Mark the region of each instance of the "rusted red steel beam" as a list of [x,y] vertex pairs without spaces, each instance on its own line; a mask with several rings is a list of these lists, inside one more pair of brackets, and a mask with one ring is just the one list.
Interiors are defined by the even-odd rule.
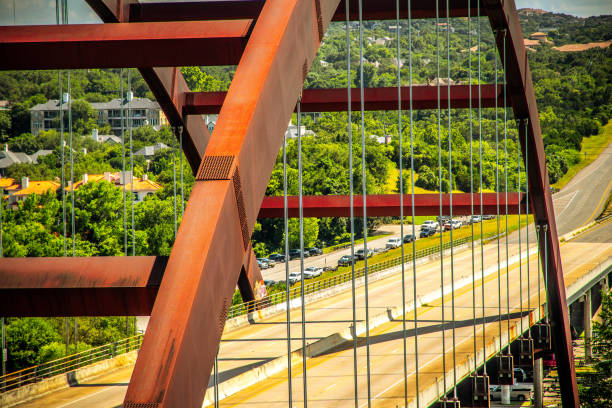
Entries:
[[[150,3],[132,3],[130,10],[130,21],[179,21],[257,18],[266,0],[209,0],[201,2],[172,2]],[[396,18],[396,0],[391,0],[363,1],[363,20],[392,20]],[[435,2],[428,0],[412,0],[412,18],[435,18]],[[466,17],[468,13],[468,0],[450,0],[451,17]],[[333,16],[333,21],[345,21],[345,4],[342,0]],[[358,0],[350,0],[350,12],[349,19],[358,21]],[[408,18],[407,2],[400,2],[400,18]],[[440,17],[446,17],[446,0],[438,0]],[[470,0],[471,14],[476,15],[477,1]]]
[[142,403],[156,403],[159,407],[196,406],[201,405],[228,310],[261,202],[290,118],[306,74],[311,64],[323,34],[338,4],[338,0],[267,0],[256,23],[235,75],[204,157],[171,254],[125,399],[126,406]]
[[[529,168],[529,188],[531,205],[537,225],[546,226],[548,232],[541,231],[540,248],[542,252],[546,251],[548,278],[549,314],[551,323],[553,343],[559,374],[563,407],[578,407],[579,403],[566,295],[555,217],[545,160],[545,155],[535,95],[521,28],[514,0],[484,0],[483,5],[492,27],[496,34],[496,42],[502,61],[505,55],[506,74],[515,117],[522,120],[519,126],[523,157]],[[527,136],[525,132],[525,121],[527,121]],[[527,139],[525,146],[525,135]]]
[[[245,45],[252,20],[234,20],[230,21],[214,21],[96,24],[27,26],[0,26],[0,70],[24,70],[45,68],[50,69],[115,68],[124,67],[154,67],[196,65],[228,65],[237,64]],[[191,53],[187,50],[198,50]]]
[[148,315],[152,309],[167,261],[167,257],[102,257],[14,258],[3,258],[0,264],[0,315],[10,317],[35,316],[107,316]]
[[[346,111],[348,106],[347,89],[308,89],[303,91],[301,106],[301,112],[327,112]],[[227,92],[190,92],[185,95],[185,102],[183,107],[185,114],[214,114],[219,112]],[[383,88],[365,88],[364,93],[364,104],[365,110],[393,110],[398,108],[397,88],[387,87]],[[425,109],[437,109],[437,86],[416,85],[412,87],[413,93],[413,108],[418,110]],[[481,107],[486,108],[500,106],[503,102],[502,85],[481,85]],[[470,100],[469,85],[451,85],[451,108],[470,108]],[[359,111],[361,98],[358,87],[351,90],[351,108]],[[410,87],[402,87],[402,105],[407,107],[410,100]],[[478,85],[472,85],[472,107],[478,106]],[[448,108],[448,92],[441,92],[440,108]]]
[[[341,196],[327,195],[325,196],[303,196],[303,213],[305,217],[350,217],[350,196]],[[370,195],[366,197],[367,212],[369,216],[400,216],[400,197],[397,193],[389,195]],[[453,194],[453,215],[459,216],[464,215],[480,214],[480,194],[473,194],[473,204],[474,212],[472,212],[472,194],[466,193]],[[439,201],[441,197],[437,194],[417,194],[415,198],[415,215],[440,215]],[[258,218],[282,218],[284,213],[284,197],[265,197],[260,208]],[[522,193],[508,193],[508,214],[518,214],[520,205],[522,214],[526,212]],[[497,201],[497,193],[484,193],[483,198],[483,215],[496,215]],[[298,196],[289,196],[288,201],[288,215],[293,218],[298,217]],[[363,205],[362,195],[354,195],[353,202],[356,216],[361,216]],[[450,194],[442,194],[442,210],[445,215],[450,214]],[[411,195],[404,194],[404,214],[412,214]],[[505,212],[506,199],[505,194],[499,194],[499,206]]]

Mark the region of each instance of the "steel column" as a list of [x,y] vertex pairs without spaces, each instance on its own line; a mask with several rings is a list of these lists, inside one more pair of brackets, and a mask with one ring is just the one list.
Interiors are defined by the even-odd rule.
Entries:
[[[528,146],[524,145],[524,134],[519,138],[522,146],[523,158],[529,166],[529,194],[534,216],[538,225],[548,224],[548,233],[542,233],[539,243],[542,254],[546,247],[549,276],[548,283],[549,308],[554,349],[560,376],[563,407],[578,407],[579,403],[564,281],[554,211],[545,161],[545,155],[535,95],[520,23],[514,0],[483,0],[484,7],[496,36],[497,47],[502,60],[505,54],[508,60],[504,64],[507,70],[506,76],[515,117],[519,119],[528,119]],[[529,155],[525,157],[526,147]],[[507,48],[504,53],[504,43]],[[546,246],[543,239],[547,240]]]

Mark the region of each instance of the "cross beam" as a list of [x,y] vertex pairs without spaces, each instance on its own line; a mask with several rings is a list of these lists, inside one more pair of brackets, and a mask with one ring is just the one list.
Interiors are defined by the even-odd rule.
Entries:
[[244,48],[252,20],[234,20],[230,21],[208,21],[145,23],[89,24],[67,25],[13,26],[0,26],[0,70],[21,70],[38,69],[43,66],[48,69],[118,68],[123,67],[152,67],[198,65],[230,65],[237,64]]
[[[232,19],[257,19],[266,0],[210,0],[203,2],[170,2],[148,3],[132,3],[130,7],[130,21],[182,21]],[[396,16],[396,0],[363,1],[363,20],[394,20]],[[476,16],[477,0],[450,0],[450,17],[468,17],[468,3],[471,8],[471,15]],[[412,18],[435,18],[435,2],[428,0],[412,0]],[[333,21],[345,21],[345,1],[341,0],[332,18]],[[349,20],[358,20],[358,0],[349,0],[350,13]],[[404,19],[408,17],[407,2],[399,2],[400,12],[400,18]],[[440,17],[446,17],[446,0],[438,0]]]
[[[347,89],[305,89],[302,96],[301,107],[301,112],[329,112],[346,111],[348,107]],[[214,114],[219,112],[227,92],[191,92],[186,94],[183,109],[186,114]],[[364,107],[366,111],[379,110],[397,110],[398,101],[397,88],[391,87],[384,88],[365,88],[364,93]],[[438,86],[426,85],[412,85],[413,109],[419,110],[426,109],[438,109]],[[471,85],[471,100],[470,98],[470,85],[451,85],[451,108],[461,108],[478,107],[478,85]],[[480,86],[481,98],[481,107],[490,108],[503,105],[502,85],[485,84]],[[351,109],[360,111],[360,92],[359,88],[352,88],[351,93]],[[410,87],[406,86],[401,88],[401,99],[403,108],[407,110],[410,100]],[[448,108],[448,99],[447,86],[443,86],[443,90],[440,94],[440,108]]]

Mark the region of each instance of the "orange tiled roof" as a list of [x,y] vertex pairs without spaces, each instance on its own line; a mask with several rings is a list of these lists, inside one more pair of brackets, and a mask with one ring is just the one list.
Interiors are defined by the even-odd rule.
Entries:
[[[93,174],[89,174],[88,177],[88,183],[93,182],[104,180],[104,175]],[[67,191],[71,191],[73,187],[75,190],[84,184],[82,179],[79,181],[74,183],[73,186],[69,186],[65,187],[66,192]]]
[[[135,178],[134,181],[133,191],[155,191],[161,189],[162,187],[161,185],[153,181],[148,179],[146,180]],[[132,184],[128,182],[125,186],[126,191],[132,191]]]
[[15,180],[12,178],[0,178],[0,188],[5,188],[15,185]]
[[43,194],[49,191],[55,192],[60,186],[60,184],[52,181],[30,181],[28,187],[19,191],[14,194],[16,196],[26,196],[32,194]]

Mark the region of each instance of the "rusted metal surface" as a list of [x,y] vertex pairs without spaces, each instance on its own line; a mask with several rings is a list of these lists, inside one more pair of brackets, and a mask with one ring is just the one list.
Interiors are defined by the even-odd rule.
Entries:
[[[346,111],[348,107],[347,89],[309,89],[303,91],[301,106],[301,112],[323,112]],[[183,109],[186,114],[214,114],[219,112],[227,92],[191,92],[186,94]],[[388,87],[386,88],[368,88],[364,89],[364,110],[392,110],[398,107],[397,88]],[[478,106],[478,85],[472,85],[472,98],[470,106],[470,85],[451,85],[451,108],[467,108],[471,106]],[[437,109],[437,86],[416,85],[412,87],[413,93],[413,109]],[[488,108],[503,105],[502,85],[497,85],[486,84],[481,86],[481,107]],[[351,91],[351,109],[360,111],[360,90],[356,88]],[[402,87],[402,106],[409,106],[410,87]],[[442,92],[440,102],[441,108],[448,108],[448,96],[447,92]]]
[[[253,20],[234,20],[226,21],[95,24],[22,26],[0,26],[0,70],[23,70],[44,68],[51,69],[112,68],[125,67],[155,67],[191,65],[228,65],[237,64],[245,44]],[[184,52],[195,48],[199,52]]]
[[[170,2],[148,3],[132,3],[130,11],[130,21],[180,21],[257,18],[266,0],[209,0],[204,2]],[[391,0],[363,1],[363,20],[394,20],[396,16],[396,0]],[[435,2],[428,0],[412,0],[412,18],[435,18]],[[471,4],[471,15],[476,16],[476,0],[450,0],[450,17],[468,17],[468,4]],[[345,4],[343,0],[339,4],[332,18],[335,21],[345,21]],[[358,20],[358,0],[350,0],[350,20]],[[407,2],[399,2],[400,12],[400,18],[407,19]],[[446,17],[446,0],[438,0],[440,17]]]
[[[303,211],[304,217],[350,217],[350,196],[303,196]],[[366,195],[367,212],[369,216],[400,216],[400,198],[398,194],[390,195]],[[473,196],[473,207],[479,215],[480,207],[480,194],[458,193],[453,195],[453,215],[458,216],[472,214],[471,197]],[[440,196],[436,194],[417,194],[415,198],[415,215],[440,215]],[[284,214],[284,204],[283,197],[265,197],[262,202],[258,218],[282,218]],[[519,193],[508,193],[508,214],[519,214],[519,205],[522,201],[521,212],[525,213],[524,195]],[[496,215],[498,194],[494,193],[483,193],[483,215]],[[298,217],[298,197],[291,195],[288,199],[288,217]],[[361,195],[354,195],[353,200],[355,216],[359,217],[362,213],[363,199]],[[450,215],[450,198],[449,194],[442,194],[442,214]],[[412,213],[412,207],[411,196],[406,194],[403,201],[404,205],[404,213]],[[505,208],[506,202],[505,194],[499,194],[499,205]]]
[[249,248],[247,249],[239,277],[238,284],[242,299],[245,303],[255,301],[260,301],[265,299],[267,295],[267,290],[262,277],[261,271],[257,263],[256,257],[253,251],[251,243],[249,244]]
[[[554,211],[545,160],[545,154],[533,85],[521,28],[514,0],[483,0],[484,10],[488,16],[493,30],[497,31],[496,40],[498,49],[503,61],[505,43],[506,67],[506,74],[515,117],[523,120],[528,119],[527,147],[525,144],[524,125],[519,126],[523,157],[529,167],[529,194],[535,220],[537,225],[547,226],[547,233],[541,232],[539,243],[541,253],[547,252],[546,256],[548,275],[549,312],[554,349],[558,367],[563,407],[578,407],[579,403],[568,312],[562,266]],[[529,157],[524,157],[527,149]]]
[[138,257],[13,258],[3,258],[0,264],[0,316],[98,316],[149,315],[167,262],[167,257]]
[[[317,49],[320,37],[337,6],[337,1],[322,1],[318,17],[311,2],[299,0],[290,1],[268,0],[265,5],[251,35],[220,114],[214,133],[207,146],[205,156],[231,156],[235,164],[226,179],[201,179],[196,181],[174,246],[126,396],[125,403],[157,403],[161,406],[200,406],[207,383],[227,312],[248,246],[244,241],[244,227],[249,238],[277,154],[304,77]],[[205,171],[204,174],[221,174],[214,171]]]

